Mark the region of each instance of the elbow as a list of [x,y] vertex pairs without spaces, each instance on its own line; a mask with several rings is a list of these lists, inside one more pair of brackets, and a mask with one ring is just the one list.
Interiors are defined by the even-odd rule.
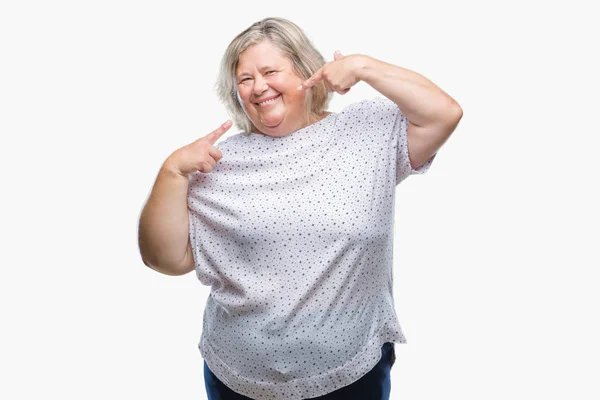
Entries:
[[454,100],[453,99],[452,106],[449,108],[451,109],[449,118],[455,126],[458,125],[459,121],[462,119],[463,113],[462,107]]
[[453,100],[452,105],[447,113],[446,117],[444,121],[443,126],[445,126],[446,131],[448,137],[453,132],[458,125],[463,115],[463,111],[459,104]]

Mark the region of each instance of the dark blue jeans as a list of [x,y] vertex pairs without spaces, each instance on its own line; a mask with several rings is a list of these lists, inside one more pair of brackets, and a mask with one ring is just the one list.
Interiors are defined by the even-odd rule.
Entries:
[[[382,347],[382,358],[374,368],[357,381],[328,394],[310,399],[319,400],[389,400],[391,388],[390,372],[395,360],[394,342],[386,342]],[[235,392],[229,388],[214,375],[204,361],[204,376],[206,389],[208,396],[208,400],[253,400],[250,398],[242,395]]]

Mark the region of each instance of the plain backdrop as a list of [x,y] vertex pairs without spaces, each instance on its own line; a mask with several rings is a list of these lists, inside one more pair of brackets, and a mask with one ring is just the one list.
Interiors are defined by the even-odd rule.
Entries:
[[[259,19],[269,16],[287,17],[302,27],[328,61],[337,48],[344,54],[365,54],[425,75],[461,104],[465,116],[425,176],[411,176],[397,187],[395,227],[394,290],[397,315],[409,343],[396,345],[397,360],[392,371],[392,399],[600,399],[598,208],[599,78],[597,17],[583,2],[374,1],[230,2],[110,0],[100,1],[11,1],[0,4],[0,228],[1,232],[0,283],[0,399],[206,399],[202,359],[198,348],[204,307],[210,288],[200,284],[193,272],[177,278],[160,274],[142,264],[137,243],[138,218],[162,163],[170,153],[217,128],[228,116],[213,91],[217,68],[226,47],[233,37]],[[362,81],[344,96],[335,95],[329,110],[338,112],[346,105],[379,94]]]

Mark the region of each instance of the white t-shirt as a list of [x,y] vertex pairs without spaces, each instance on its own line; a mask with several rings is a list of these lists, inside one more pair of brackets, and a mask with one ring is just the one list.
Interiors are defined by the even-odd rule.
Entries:
[[355,103],[304,128],[279,138],[261,134],[235,134],[216,144],[223,156],[211,173],[191,173],[188,197],[190,236],[197,276],[202,284],[212,286],[204,312],[202,333],[198,347],[210,370],[232,390],[253,399],[296,400],[321,396],[353,383],[372,369],[381,358],[381,347],[386,342],[406,343],[395,312],[392,279],[395,186],[411,174],[424,174],[436,155],[417,170],[411,168],[408,156],[406,133],[408,121],[393,101],[378,97]]

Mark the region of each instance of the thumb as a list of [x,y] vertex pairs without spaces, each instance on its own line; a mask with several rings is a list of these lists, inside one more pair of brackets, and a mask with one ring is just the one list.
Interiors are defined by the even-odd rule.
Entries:
[[338,50],[337,49],[334,53],[334,60],[338,60],[342,58],[343,58],[343,57],[340,51]]

